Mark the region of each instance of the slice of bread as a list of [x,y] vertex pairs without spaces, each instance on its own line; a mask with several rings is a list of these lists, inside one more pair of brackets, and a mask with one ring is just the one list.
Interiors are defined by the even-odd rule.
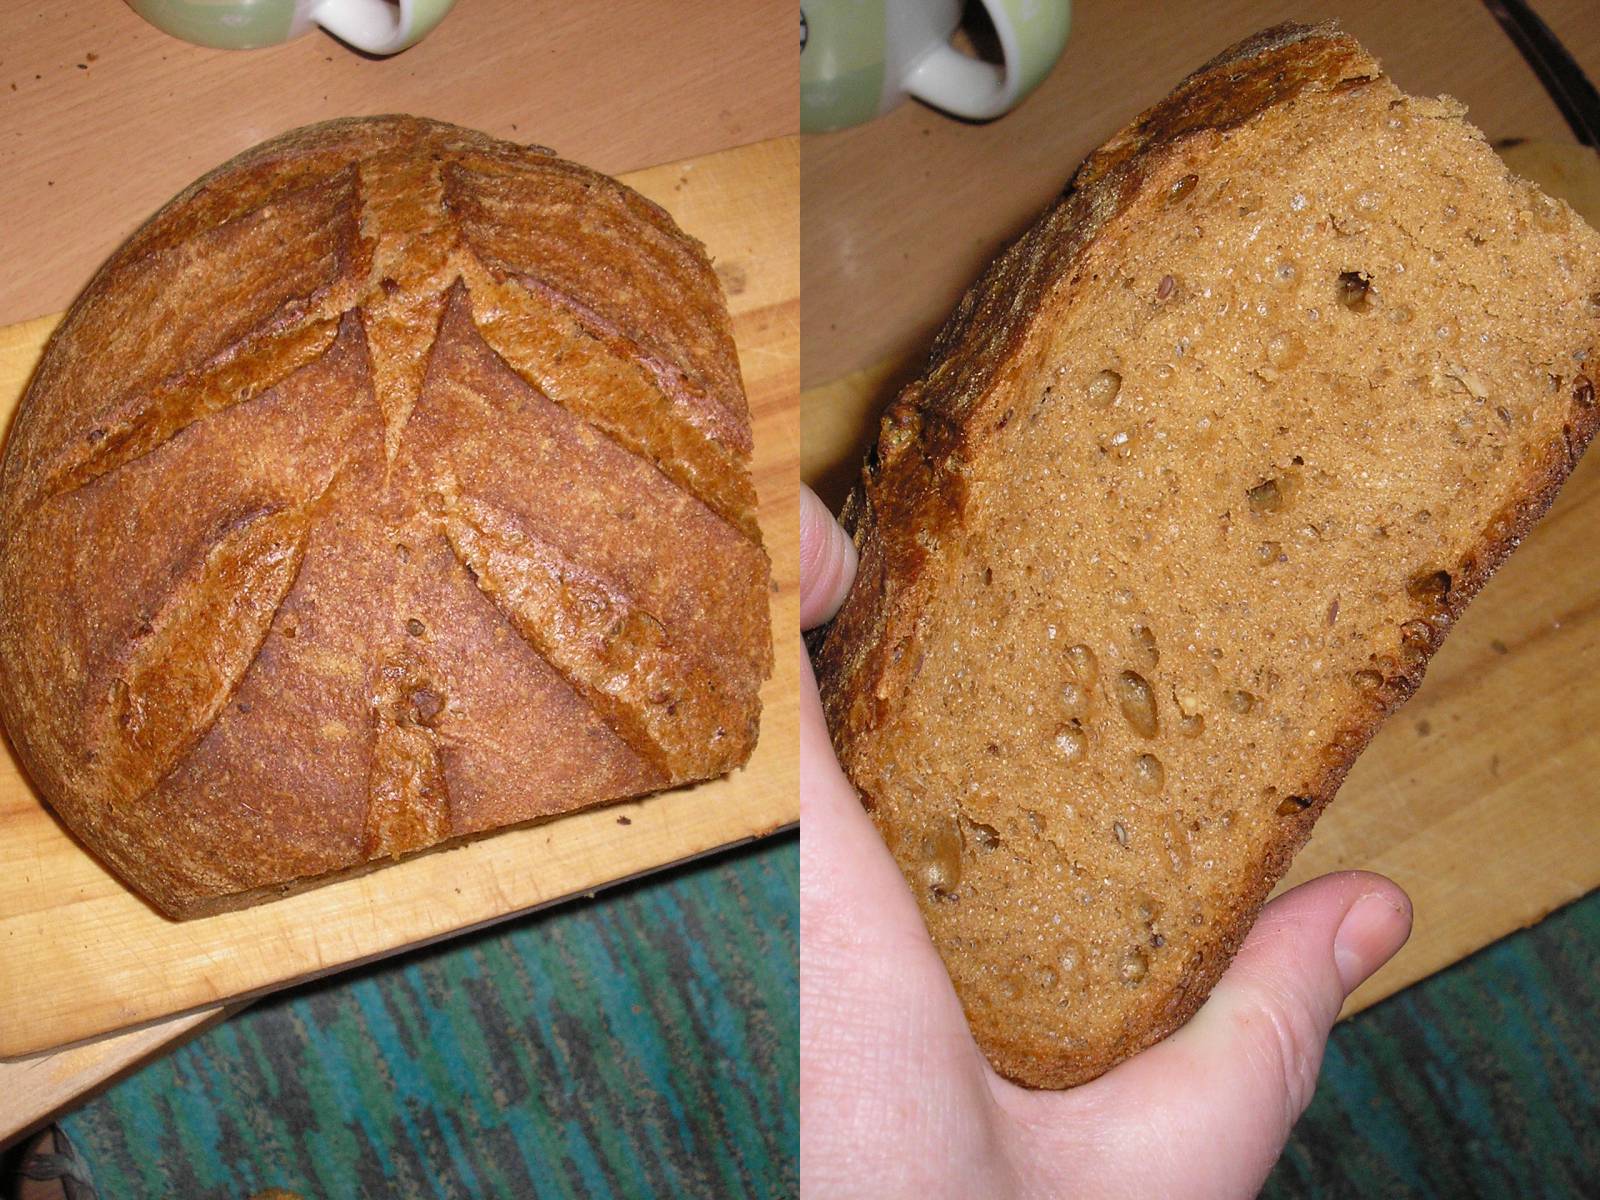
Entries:
[[1171,1031],[1197,1009],[1373,730],[1418,687],[1427,660],[1467,601],[1548,506],[1600,421],[1591,358],[1600,339],[1600,238],[1563,205],[1509,174],[1454,100],[1406,97],[1352,39],[1329,26],[1274,28],[1222,54],[1090,157],[1063,198],[975,285],[937,341],[929,370],[892,405],[845,517],[861,554],[856,586],[816,652],[825,707],[839,755],[916,894],[981,1046],[1001,1073],[1029,1085],[1061,1088],[1089,1079]]

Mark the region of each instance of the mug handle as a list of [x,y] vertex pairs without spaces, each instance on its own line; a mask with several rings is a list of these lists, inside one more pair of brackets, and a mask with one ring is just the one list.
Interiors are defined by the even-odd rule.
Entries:
[[1001,67],[977,60],[944,43],[935,46],[914,63],[904,84],[908,93],[958,117],[984,121],[1003,115],[1043,81],[1063,51],[1070,27],[1071,0],[982,0],[1000,40],[1005,65]]
[[410,47],[432,31],[453,5],[454,0],[399,0],[398,9],[384,0],[319,0],[311,14],[312,20],[330,33],[359,50],[376,55],[392,55]]

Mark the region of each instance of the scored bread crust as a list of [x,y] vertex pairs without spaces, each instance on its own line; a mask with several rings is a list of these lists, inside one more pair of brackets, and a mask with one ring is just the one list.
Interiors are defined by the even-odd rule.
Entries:
[[770,674],[769,573],[750,475],[751,425],[725,300],[706,252],[657,205],[616,181],[545,151],[411,116],[326,121],[264,142],[202,177],[153,216],[103,266],[52,337],[9,436],[0,484],[0,713],[31,779],[73,832],[160,910],[182,918],[232,908],[497,828],[727,773],[747,760],[757,739],[760,683]]
[[[1380,67],[1354,40],[1330,24],[1278,26],[1240,43],[1187,78],[1171,95],[1120,132],[1081,166],[1064,196],[989,268],[963,299],[935,341],[928,367],[889,407],[860,478],[840,514],[857,547],[859,566],[854,585],[834,620],[810,638],[826,717],[842,764],[872,811],[876,800],[863,780],[880,777],[878,768],[908,757],[902,742],[916,742],[916,730],[897,724],[897,705],[918,668],[915,644],[919,623],[946,580],[964,528],[967,470],[1003,424],[1009,383],[1028,374],[1044,352],[1050,320],[1085,291],[1078,267],[1102,230],[1131,208],[1193,139],[1244,124],[1311,89],[1351,88],[1382,77]],[[1125,1005],[1119,1037],[1069,1054],[1007,1026],[1002,1009],[967,1009],[976,1038],[999,1073],[1030,1086],[1065,1087],[1087,1081],[1183,1024],[1204,1000],[1358,755],[1381,723],[1420,685],[1426,662],[1459,612],[1548,507],[1600,424],[1591,391],[1574,396],[1547,449],[1450,579],[1446,594],[1428,614],[1428,640],[1386,676],[1376,694],[1350,708],[1323,751],[1303,811],[1287,816],[1260,857],[1260,871],[1211,915],[1216,947],[1188,966],[1168,996],[1132,995],[1107,1002]]]

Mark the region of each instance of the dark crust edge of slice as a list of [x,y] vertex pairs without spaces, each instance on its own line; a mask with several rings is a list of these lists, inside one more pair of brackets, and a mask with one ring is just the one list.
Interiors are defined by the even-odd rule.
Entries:
[[[960,530],[964,504],[963,460],[973,449],[986,409],[982,402],[1021,370],[1031,328],[1056,289],[1074,286],[1073,265],[1106,226],[1139,198],[1142,187],[1198,133],[1243,123],[1315,84],[1382,77],[1376,62],[1333,23],[1270,28],[1221,53],[1084,161],[1063,198],[999,258],[967,293],[935,341],[928,368],[885,412],[879,437],[840,515],[859,552],[857,581],[834,620],[808,636],[833,746],[851,779],[858,754],[870,753],[871,737],[892,718],[888,699],[904,693],[910,663],[901,661],[927,603],[941,533]],[[1600,426],[1600,407],[1572,404],[1562,435],[1484,532],[1473,554],[1454,571],[1446,602],[1430,613],[1431,643],[1387,682],[1323,748],[1321,772],[1304,811],[1285,819],[1282,833],[1264,848],[1257,878],[1212,923],[1220,935],[1216,950],[1184,973],[1170,992],[1128,1009],[1116,1042],[1067,1055],[1053,1047],[1006,1040],[1004,1028],[968,1017],[981,1048],[999,1074],[1029,1087],[1064,1088],[1088,1081],[1179,1028],[1197,1011],[1253,926],[1256,916],[1358,757],[1382,723],[1420,687],[1428,660],[1465,606],[1544,513]],[[1253,76],[1271,89],[1261,101],[1229,109],[1216,96]]]

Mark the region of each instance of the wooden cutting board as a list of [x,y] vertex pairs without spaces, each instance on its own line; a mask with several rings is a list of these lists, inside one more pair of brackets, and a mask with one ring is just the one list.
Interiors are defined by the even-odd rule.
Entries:
[[[1429,667],[1424,685],[1407,705],[1385,725],[1358,762],[1279,890],[1329,871],[1358,868],[1385,873],[1407,889],[1416,909],[1413,936],[1397,957],[1348,999],[1347,1016],[1600,886],[1600,741],[1592,717],[1600,701],[1600,559],[1593,550],[1600,519],[1600,449],[1580,463],[1551,511],[1471,605]],[[853,481],[883,406],[920,365],[900,361],[861,371],[803,393],[802,477],[835,509]],[[1527,142],[1505,155],[1515,169],[1571,202],[1600,228],[1600,159],[1581,147]]]
[[[798,372],[799,368],[798,139],[790,136],[621,177],[669,210],[684,229],[707,244],[727,293],[753,418],[761,525],[772,562],[776,670],[764,690],[761,740],[748,766],[728,778],[509,831],[464,846],[424,854],[376,872],[251,909],[185,923],[167,921],[138,899],[69,836],[37,798],[7,748],[0,758],[0,1058],[10,1058],[269,990],[527,912],[532,908],[789,826],[797,820],[797,663],[789,632],[798,628]],[[0,419],[7,422],[56,317],[0,329]]]

